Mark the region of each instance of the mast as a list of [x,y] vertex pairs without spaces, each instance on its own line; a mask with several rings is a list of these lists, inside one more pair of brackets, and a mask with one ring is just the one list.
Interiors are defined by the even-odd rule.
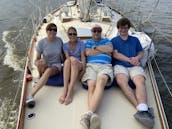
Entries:
[[95,5],[95,1],[93,0],[78,0],[78,2],[81,13],[80,17],[83,22],[89,22],[91,20],[90,17],[90,12],[91,8]]

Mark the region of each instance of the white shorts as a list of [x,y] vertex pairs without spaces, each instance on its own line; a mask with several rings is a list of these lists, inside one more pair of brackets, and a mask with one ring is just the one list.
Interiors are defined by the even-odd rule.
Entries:
[[118,74],[124,74],[128,76],[128,77],[132,79],[133,77],[137,75],[142,75],[146,80],[146,76],[144,70],[141,66],[126,67],[125,67],[121,65],[115,65],[114,68],[114,76],[116,76]]
[[112,65],[110,64],[90,64],[88,63],[86,67],[86,71],[84,75],[83,76],[81,81],[84,83],[88,80],[90,79],[91,80],[97,80],[97,76],[104,74],[108,76],[109,78],[108,83],[107,81],[107,86],[110,86],[113,80],[113,72]]

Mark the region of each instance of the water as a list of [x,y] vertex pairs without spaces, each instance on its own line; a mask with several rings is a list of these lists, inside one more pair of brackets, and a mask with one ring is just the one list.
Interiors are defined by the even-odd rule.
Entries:
[[[43,17],[49,11],[47,10],[51,10],[65,1],[49,0],[48,2],[45,0],[0,0],[0,64],[0,125],[0,129],[15,129],[17,118],[18,107],[20,98],[21,86],[24,66],[26,58],[27,51],[29,46],[30,39],[32,35],[33,31],[32,23],[36,23],[40,21],[39,11]],[[154,42],[156,43],[156,47],[157,51],[156,58],[162,72],[170,88],[172,89],[172,83],[171,79],[172,75],[172,70],[170,67],[172,63],[171,59],[172,57],[172,50],[171,52],[172,44],[172,0],[165,0],[161,1],[157,0],[131,0],[127,3],[126,0],[107,0],[110,5],[116,8],[122,12],[126,17],[129,17],[137,28],[138,29],[143,29],[143,26],[151,26],[153,30],[155,30]],[[164,107],[166,112],[170,127],[172,129],[172,103],[172,97],[168,94],[167,90],[162,81],[156,69],[155,65],[153,65],[155,70],[157,80],[159,85],[160,93],[162,97]],[[10,124],[6,124],[8,120]],[[32,16],[33,20],[30,20]],[[141,22],[144,25],[140,25]]]
[[[129,0],[131,1],[127,2],[124,0],[115,0],[117,4],[113,4],[113,0],[109,0],[109,3],[110,1],[112,7],[115,7],[122,12],[126,17],[130,18],[138,30],[144,30],[143,27],[148,28],[146,27],[152,28],[153,31],[154,29],[154,34],[149,36],[153,37],[153,41],[156,43],[155,46],[157,50],[156,59],[160,69],[172,93],[172,79],[171,81],[172,73],[172,67],[171,69],[172,61],[172,50],[172,19],[172,1],[168,0],[158,1],[160,0]],[[153,67],[158,85],[158,86],[162,100],[165,111],[170,128],[171,129],[172,129],[172,98],[166,88],[159,73],[158,72],[156,66],[154,62],[151,63],[153,63]]]
[[[22,80],[26,58],[27,51],[29,46],[30,39],[32,35],[33,31],[32,22],[37,23],[41,19],[38,17],[40,11],[43,16],[55,7],[58,6],[62,3],[61,1],[51,0],[48,1],[44,0],[12,0],[14,1],[8,0],[0,0],[0,56],[0,110],[0,129],[15,129],[16,123],[21,90]],[[31,19],[33,16],[33,20]]]

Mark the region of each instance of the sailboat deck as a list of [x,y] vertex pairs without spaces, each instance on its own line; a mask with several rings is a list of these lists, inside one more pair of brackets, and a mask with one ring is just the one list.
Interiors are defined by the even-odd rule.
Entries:
[[[80,116],[87,111],[87,90],[86,90],[81,87],[81,83],[78,81],[75,87],[73,101],[70,105],[66,106],[59,103],[58,100],[62,92],[62,87],[58,87],[44,86],[35,97],[36,99],[36,106],[32,109],[30,109],[26,107],[25,108],[26,113],[25,114],[24,129],[45,129],[49,128],[64,129],[80,129],[79,124]],[[136,110],[132,104],[126,99],[124,95],[118,87],[112,87],[111,89],[105,90],[103,98],[100,105],[97,113],[99,114],[102,121],[102,129],[112,129],[116,128],[121,129],[147,129],[139,123],[134,119],[133,115],[136,111]],[[160,120],[158,114],[158,110],[156,104],[151,82],[150,83],[148,71],[147,73],[146,71],[148,77],[146,83],[146,87],[148,94],[148,102],[150,106],[154,108],[155,116],[155,124],[154,129],[161,129]],[[30,92],[33,87],[32,86],[34,82],[30,82],[30,85],[28,85],[28,93]],[[35,113],[35,117],[29,119],[27,115],[31,113]]]
[[[30,109],[24,105],[25,101],[25,97],[31,92],[35,85],[34,80],[29,82],[24,82],[23,87],[20,110],[18,125],[18,129],[80,129],[80,119],[81,115],[87,111],[87,90],[83,89],[80,82],[78,81],[75,86],[73,98],[73,102],[68,106],[60,104],[58,100],[62,93],[62,87],[45,86],[35,95],[36,105],[34,108]],[[136,112],[135,108],[126,98],[119,88],[113,86],[111,89],[105,90],[103,98],[97,112],[100,116],[102,123],[101,129],[146,129],[145,127],[135,120],[133,116]],[[93,25],[98,24],[102,26],[103,30],[102,34],[110,39],[115,36],[118,32],[116,26],[116,21],[122,16],[114,11],[111,12],[113,13],[112,22],[88,22],[82,23],[79,19],[75,18],[78,14],[73,13],[72,18],[74,19],[69,22],[62,23],[60,19],[58,9],[53,14],[53,18],[50,22],[56,23],[58,30],[57,35],[62,38],[64,42],[68,41],[66,30],[70,26],[78,27],[89,30]],[[168,129],[164,113],[160,98],[158,93],[153,86],[151,79],[153,74],[150,74],[151,69],[146,68],[147,79],[146,80],[146,87],[148,99],[148,104],[154,108],[155,120],[155,124],[154,129]],[[34,49],[35,46],[38,41],[46,36],[45,28],[48,23],[41,24],[33,37],[36,39],[36,43],[32,38],[32,46],[30,50],[29,61],[27,64],[31,71],[33,78],[38,77],[38,73],[34,65],[33,61],[36,55]],[[71,6],[72,13],[77,11],[75,6]],[[29,114],[35,114],[35,116],[31,118],[27,118]],[[25,78],[27,74],[27,70],[25,70]],[[84,33],[87,34],[87,32]]]

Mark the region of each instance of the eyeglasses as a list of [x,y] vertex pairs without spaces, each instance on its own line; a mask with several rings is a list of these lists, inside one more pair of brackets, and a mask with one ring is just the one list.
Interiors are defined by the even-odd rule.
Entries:
[[92,30],[93,33],[97,33],[95,32],[100,33],[103,31],[101,30],[95,29],[97,30]]
[[78,34],[75,33],[68,33],[69,36],[73,36],[71,35],[75,36]]
[[50,31],[54,31],[57,32],[57,28],[50,28],[46,30]]
[[128,27],[119,27],[119,29],[124,30],[126,30],[130,28]]

